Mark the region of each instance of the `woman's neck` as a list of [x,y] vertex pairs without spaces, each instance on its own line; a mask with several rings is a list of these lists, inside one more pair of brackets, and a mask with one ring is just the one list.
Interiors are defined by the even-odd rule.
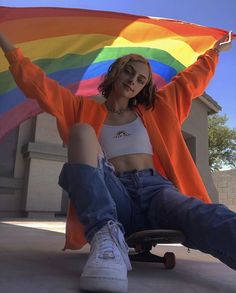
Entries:
[[115,99],[111,97],[109,97],[105,103],[106,106],[109,112],[115,113],[117,114],[121,114],[128,111],[131,111],[130,106],[129,108],[127,99],[122,98],[120,99],[117,98]]

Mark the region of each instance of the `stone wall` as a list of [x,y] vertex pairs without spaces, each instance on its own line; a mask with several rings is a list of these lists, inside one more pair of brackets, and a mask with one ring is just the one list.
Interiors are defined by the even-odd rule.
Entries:
[[213,173],[212,175],[214,183],[218,191],[219,195],[219,203],[223,203],[224,204],[231,209],[231,210],[236,211],[236,169],[231,169],[233,170],[218,171]]

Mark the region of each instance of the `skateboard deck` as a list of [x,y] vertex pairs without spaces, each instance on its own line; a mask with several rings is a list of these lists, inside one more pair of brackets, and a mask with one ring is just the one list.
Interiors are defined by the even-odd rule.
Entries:
[[183,243],[185,239],[184,235],[181,231],[177,230],[161,230],[146,230],[137,232],[129,236],[126,240],[128,246],[135,249],[135,253],[129,254],[130,259],[131,261],[150,262],[154,262],[163,263],[166,269],[173,269],[176,263],[175,258],[175,254],[172,252],[166,252],[163,257],[155,255],[150,252],[152,248],[158,244],[164,244]]

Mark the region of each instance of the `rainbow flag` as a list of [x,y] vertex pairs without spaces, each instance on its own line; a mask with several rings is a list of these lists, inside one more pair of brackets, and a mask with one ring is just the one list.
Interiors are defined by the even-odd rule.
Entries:
[[[44,70],[48,76],[54,79],[77,95],[91,96],[99,94],[97,88],[103,75],[111,64],[116,58],[129,53],[136,53],[141,54],[149,60],[152,67],[154,80],[159,88],[169,82],[177,73],[193,63],[199,55],[203,53],[215,43],[215,41],[227,33],[226,31],[170,19],[154,18],[119,13],[60,8],[18,8],[0,7],[0,28],[17,47],[21,47],[25,55]],[[27,99],[17,87],[8,69],[7,62],[1,51],[0,56],[0,138],[23,121],[41,112],[38,102]]]

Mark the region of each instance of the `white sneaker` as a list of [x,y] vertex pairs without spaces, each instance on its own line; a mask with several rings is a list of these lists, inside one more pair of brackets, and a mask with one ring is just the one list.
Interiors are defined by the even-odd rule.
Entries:
[[117,223],[110,221],[94,235],[91,243],[90,254],[80,278],[80,289],[82,290],[96,292],[103,292],[122,293],[127,292],[128,285],[127,270],[132,270],[128,254],[129,249],[124,239],[124,237]]

